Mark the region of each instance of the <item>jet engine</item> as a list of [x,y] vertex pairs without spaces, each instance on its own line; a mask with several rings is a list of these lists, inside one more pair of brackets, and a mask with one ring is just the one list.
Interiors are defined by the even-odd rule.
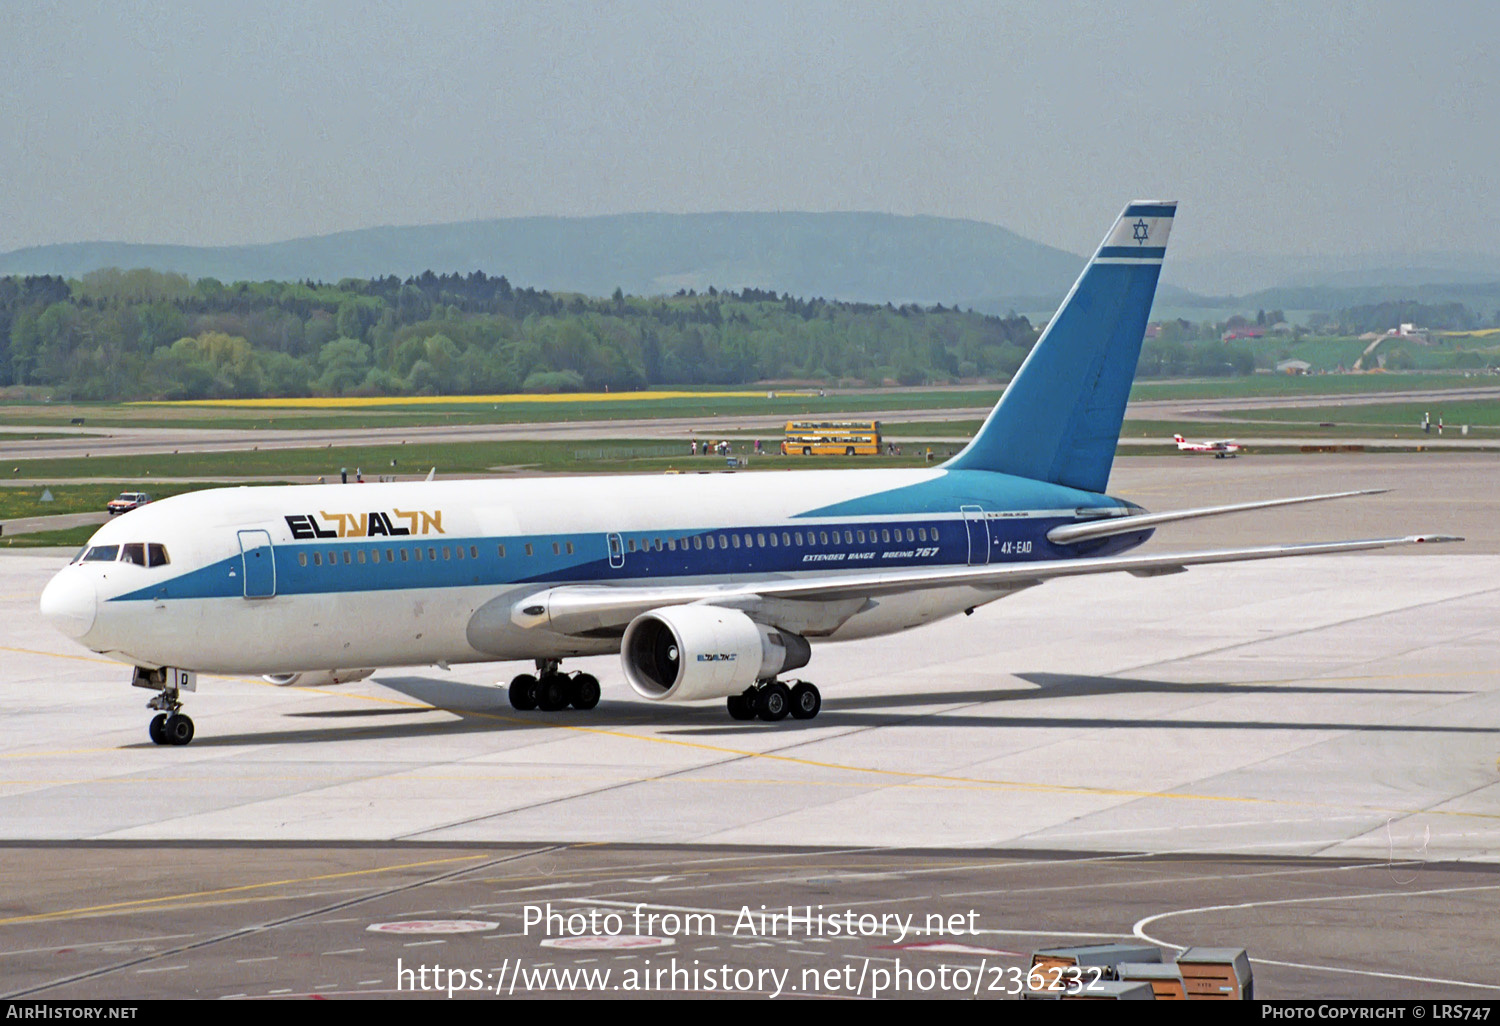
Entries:
[[642,697],[653,700],[680,701],[720,698],[739,694],[756,682],[808,664],[811,645],[802,637],[757,623],[741,611],[708,605],[679,605],[650,610],[637,616],[628,626],[622,639],[621,656],[625,674],[632,688]]
[[343,669],[274,674],[263,675],[263,679],[276,686],[293,686],[314,687],[334,685],[362,680],[375,672],[376,668]]

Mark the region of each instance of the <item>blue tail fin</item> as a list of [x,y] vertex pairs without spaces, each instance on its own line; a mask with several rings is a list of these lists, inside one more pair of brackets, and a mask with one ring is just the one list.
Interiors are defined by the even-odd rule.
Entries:
[[978,433],[966,448],[944,465],[950,469],[995,471],[1101,493],[1106,486],[1177,203],[1136,201],[1125,208]]

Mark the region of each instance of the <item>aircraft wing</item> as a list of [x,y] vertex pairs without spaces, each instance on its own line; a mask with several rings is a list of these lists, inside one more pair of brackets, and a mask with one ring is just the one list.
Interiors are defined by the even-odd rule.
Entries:
[[874,598],[895,593],[961,587],[1008,594],[1055,578],[1120,571],[1144,577],[1178,573],[1196,565],[1363,551],[1404,545],[1458,541],[1462,538],[1440,535],[1412,535],[1364,540],[1262,546],[1170,554],[1019,562],[961,567],[908,568],[812,578],[785,578],[720,585],[640,586],[562,585],[534,593],[512,604],[511,620],[523,628],[544,628],[567,634],[608,634],[618,632],[640,613],[663,606],[699,603],[737,608],[784,628],[815,635],[828,633]]

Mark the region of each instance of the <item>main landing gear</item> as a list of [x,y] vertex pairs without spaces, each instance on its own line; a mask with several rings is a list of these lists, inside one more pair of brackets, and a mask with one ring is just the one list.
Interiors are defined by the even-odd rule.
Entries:
[[735,720],[746,721],[757,718],[770,722],[780,721],[790,715],[793,719],[810,720],[817,716],[821,708],[821,696],[817,687],[809,682],[798,680],[791,686],[776,680],[761,681],[740,695],[730,696],[726,703],[729,714]]
[[509,686],[508,695],[511,706],[520,711],[539,709],[546,711],[558,711],[570,706],[579,710],[590,710],[598,704],[601,694],[599,682],[593,675],[582,672],[567,674],[560,672],[560,660],[536,660],[537,675],[523,674],[514,677]]

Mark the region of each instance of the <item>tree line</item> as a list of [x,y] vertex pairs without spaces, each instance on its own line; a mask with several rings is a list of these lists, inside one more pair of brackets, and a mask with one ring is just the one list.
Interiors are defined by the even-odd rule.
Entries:
[[222,282],[153,271],[109,269],[70,280],[49,276],[0,278],[0,385],[46,386],[55,398],[92,400],[546,392],[806,380],[912,384],[961,379],[1003,380],[1013,373],[1035,342],[1038,332],[1025,317],[988,315],[950,308],[863,304],[799,298],[764,290],[681,292],[673,296],[596,298],[514,287],[504,278],[477,273],[318,282]]

